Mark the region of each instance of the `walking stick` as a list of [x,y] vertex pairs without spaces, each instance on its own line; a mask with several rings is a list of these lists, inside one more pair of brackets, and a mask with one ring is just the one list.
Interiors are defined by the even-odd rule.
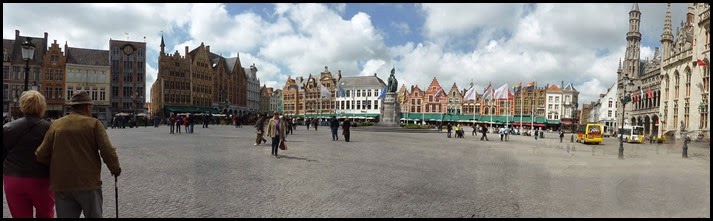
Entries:
[[115,176],[115,206],[116,214],[116,218],[119,218],[118,213],[118,189],[117,184],[118,178],[119,177]]

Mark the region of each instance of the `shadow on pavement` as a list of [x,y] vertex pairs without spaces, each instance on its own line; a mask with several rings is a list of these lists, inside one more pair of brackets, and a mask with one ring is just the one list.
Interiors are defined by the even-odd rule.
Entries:
[[300,160],[306,160],[308,162],[317,162],[319,161],[315,160],[299,157],[295,157],[286,155],[280,155],[281,160],[283,158],[287,159]]

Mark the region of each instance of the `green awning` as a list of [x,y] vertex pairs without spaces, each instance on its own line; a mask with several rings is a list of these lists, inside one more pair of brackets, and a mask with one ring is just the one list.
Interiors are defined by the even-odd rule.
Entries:
[[539,117],[539,116],[535,118],[535,123],[546,123],[547,121],[545,117]]
[[190,107],[178,106],[164,106],[165,112],[182,113],[203,113],[207,112],[215,114],[219,113],[219,111],[218,111],[213,108]]

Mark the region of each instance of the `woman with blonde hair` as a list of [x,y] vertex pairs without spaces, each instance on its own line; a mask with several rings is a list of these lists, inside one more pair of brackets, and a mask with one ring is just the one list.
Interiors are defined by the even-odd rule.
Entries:
[[50,126],[50,122],[42,119],[46,108],[45,97],[37,91],[32,90],[23,92],[19,100],[20,109],[24,117],[18,119],[3,125],[3,180],[5,195],[12,218],[32,218],[34,209],[36,218],[54,218],[54,209],[55,205],[54,195],[50,190],[49,171],[48,167],[36,161],[35,151],[43,141],[45,134]]

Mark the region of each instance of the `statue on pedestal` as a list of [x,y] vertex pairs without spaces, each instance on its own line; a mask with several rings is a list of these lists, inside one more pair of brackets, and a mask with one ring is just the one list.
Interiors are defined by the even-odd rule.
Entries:
[[387,88],[387,92],[396,92],[398,89],[398,84],[397,80],[394,75],[395,73],[395,68],[392,68],[390,78],[389,76]]

